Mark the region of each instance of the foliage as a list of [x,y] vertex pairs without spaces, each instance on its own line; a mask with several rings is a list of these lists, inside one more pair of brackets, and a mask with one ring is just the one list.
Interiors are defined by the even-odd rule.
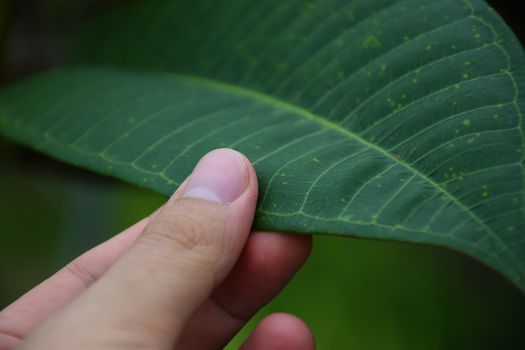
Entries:
[[482,260],[525,289],[524,125],[523,120],[525,63],[522,48],[500,18],[480,0],[389,0],[259,1],[237,0],[199,1],[156,0],[136,3],[98,20],[83,34],[71,66],[39,76],[4,91],[0,96],[0,131],[13,139],[32,146],[58,158],[168,194],[185,178],[198,158],[215,147],[233,147],[245,153],[255,164],[262,187],[255,226],[262,229],[347,235],[433,244],[453,248]]

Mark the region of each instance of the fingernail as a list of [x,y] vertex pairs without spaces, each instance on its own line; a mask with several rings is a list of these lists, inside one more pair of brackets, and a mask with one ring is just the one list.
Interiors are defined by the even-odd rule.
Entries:
[[211,152],[204,156],[199,162],[190,176],[184,190],[183,197],[189,197],[205,199],[210,201],[224,203],[231,202],[238,198],[245,188],[247,183],[247,171],[244,158],[238,152],[228,149],[220,149]]

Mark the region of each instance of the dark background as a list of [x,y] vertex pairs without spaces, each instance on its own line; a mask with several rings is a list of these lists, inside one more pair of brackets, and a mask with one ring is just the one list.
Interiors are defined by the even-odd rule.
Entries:
[[[316,236],[312,258],[285,291],[260,314],[258,318],[272,311],[288,311],[303,317],[313,329],[321,349],[525,349],[525,296],[499,275],[471,259],[447,250],[423,246]],[[59,163],[0,138],[0,300],[0,309],[44,279],[72,258],[148,214],[165,200],[160,196]],[[0,86],[63,62],[72,36],[83,22],[109,7],[116,6],[124,0],[0,0]],[[525,39],[524,17],[519,1],[487,1],[501,14],[523,43]],[[233,342],[232,349],[247,332],[248,328]]]

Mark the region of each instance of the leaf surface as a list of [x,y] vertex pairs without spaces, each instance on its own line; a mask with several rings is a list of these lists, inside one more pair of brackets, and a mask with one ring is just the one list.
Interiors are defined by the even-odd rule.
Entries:
[[73,65],[19,84],[0,93],[0,129],[3,134],[66,161],[145,186],[167,195],[188,175],[196,161],[206,152],[217,147],[232,147],[246,154],[256,166],[261,186],[256,225],[260,229],[348,235],[434,244],[456,249],[484,261],[525,290],[524,128],[523,119],[525,62],[522,48],[500,18],[480,0],[395,0],[252,1],[242,0],[188,1],[159,0],[139,3],[97,20],[83,35]]

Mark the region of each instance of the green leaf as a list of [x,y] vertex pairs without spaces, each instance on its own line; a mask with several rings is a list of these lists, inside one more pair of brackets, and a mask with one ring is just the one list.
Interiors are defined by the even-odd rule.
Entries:
[[522,48],[500,18],[483,1],[441,0],[333,0],[311,1],[246,0],[180,1],[144,1],[98,20],[82,37],[75,59],[78,66],[60,69],[21,83],[0,93],[0,129],[3,134],[68,162],[145,186],[167,195],[188,175],[196,161],[206,152],[217,147],[232,147],[246,154],[256,166],[261,186],[256,225],[260,229],[343,235],[434,244],[462,251],[497,269],[525,291],[524,125],[523,121],[525,61]]

